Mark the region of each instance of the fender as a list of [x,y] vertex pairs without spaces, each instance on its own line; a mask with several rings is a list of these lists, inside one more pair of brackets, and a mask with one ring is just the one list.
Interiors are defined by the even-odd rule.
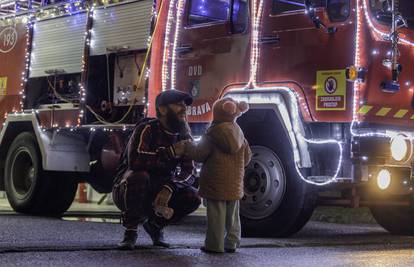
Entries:
[[268,89],[264,88],[260,89],[241,89],[229,90],[224,96],[228,96],[239,101],[244,101],[248,103],[251,109],[272,109],[276,114],[284,126],[284,129],[291,142],[294,154],[294,157],[298,162],[299,167],[304,168],[309,168],[312,166],[311,162],[310,155],[306,141],[299,136],[306,137],[305,131],[298,107],[295,94],[287,87],[280,87],[280,89]]
[[4,159],[11,144],[17,135],[26,131],[32,132],[35,134],[42,158],[42,166],[44,170],[51,171],[84,172],[89,172],[90,168],[90,156],[87,149],[87,144],[81,134],[76,131],[43,131],[40,127],[35,112],[16,113],[8,114],[7,118],[0,133],[0,151],[2,151],[2,158]]

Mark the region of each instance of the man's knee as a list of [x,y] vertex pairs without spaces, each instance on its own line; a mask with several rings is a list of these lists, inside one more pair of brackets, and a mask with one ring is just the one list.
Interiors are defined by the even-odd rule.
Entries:
[[148,173],[144,171],[136,171],[138,172],[127,171],[124,176],[121,183],[125,183],[125,188],[131,193],[145,194],[148,190],[149,185],[150,177]]
[[126,181],[128,185],[134,184],[141,185],[146,185],[149,183],[150,177],[147,171],[135,171],[137,172],[131,171],[127,171],[124,175],[123,180],[125,180]]
[[125,206],[130,206],[132,202],[136,204],[133,205],[144,205],[140,202],[143,202],[148,191],[149,181],[149,176],[147,172],[137,172],[127,171],[124,175],[120,183],[115,185],[112,192],[113,199],[117,207],[121,210],[125,210],[128,208]]

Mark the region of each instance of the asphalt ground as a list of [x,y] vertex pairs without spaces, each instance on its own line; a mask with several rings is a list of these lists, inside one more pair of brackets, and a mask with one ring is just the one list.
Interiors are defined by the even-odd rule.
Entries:
[[132,251],[118,251],[116,245],[122,237],[123,230],[119,223],[119,212],[114,205],[81,204],[75,202],[67,213],[61,218],[34,217],[18,214],[12,211],[6,200],[0,200],[0,266],[151,266],[319,266],[414,266],[414,237],[391,235],[375,223],[368,209],[351,209],[332,207],[317,207],[311,221],[298,233],[288,238],[243,238],[237,253],[214,255],[205,254],[198,249],[203,245],[205,226],[205,209],[201,208],[178,224],[167,227],[165,231],[166,237],[173,246],[169,249],[154,247],[148,235],[140,227],[136,249]]
[[0,266],[144,266],[335,266],[414,266],[414,237],[391,235],[375,224],[342,224],[311,221],[297,234],[289,238],[243,238],[241,246],[235,254],[225,254],[215,255],[205,254],[198,249],[203,244],[205,225],[205,216],[188,216],[180,224],[168,226],[165,230],[166,237],[172,245],[169,249],[154,247],[148,235],[140,227],[136,249],[132,251],[118,251],[116,245],[122,237],[123,229],[116,220],[108,221],[95,218],[95,221],[89,221],[84,218],[69,217],[70,219],[35,217],[16,214],[0,214]]

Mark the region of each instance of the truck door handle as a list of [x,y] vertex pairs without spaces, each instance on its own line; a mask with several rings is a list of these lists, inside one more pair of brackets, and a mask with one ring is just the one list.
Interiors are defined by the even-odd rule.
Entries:
[[189,53],[193,51],[193,47],[190,45],[184,45],[176,48],[176,52],[180,54],[185,54]]
[[278,36],[264,36],[260,38],[259,43],[262,44],[279,44],[280,40],[280,37]]

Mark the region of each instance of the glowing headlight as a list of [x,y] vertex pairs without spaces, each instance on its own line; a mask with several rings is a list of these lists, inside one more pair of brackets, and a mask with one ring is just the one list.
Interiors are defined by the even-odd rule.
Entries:
[[391,139],[391,154],[393,159],[397,161],[401,161],[407,157],[409,152],[410,152],[411,146],[410,148],[410,143],[407,138],[407,137],[401,134],[397,134],[394,138]]
[[384,190],[388,188],[391,182],[391,174],[388,170],[384,169],[383,169],[378,173],[377,178],[377,183],[378,187],[382,190]]

